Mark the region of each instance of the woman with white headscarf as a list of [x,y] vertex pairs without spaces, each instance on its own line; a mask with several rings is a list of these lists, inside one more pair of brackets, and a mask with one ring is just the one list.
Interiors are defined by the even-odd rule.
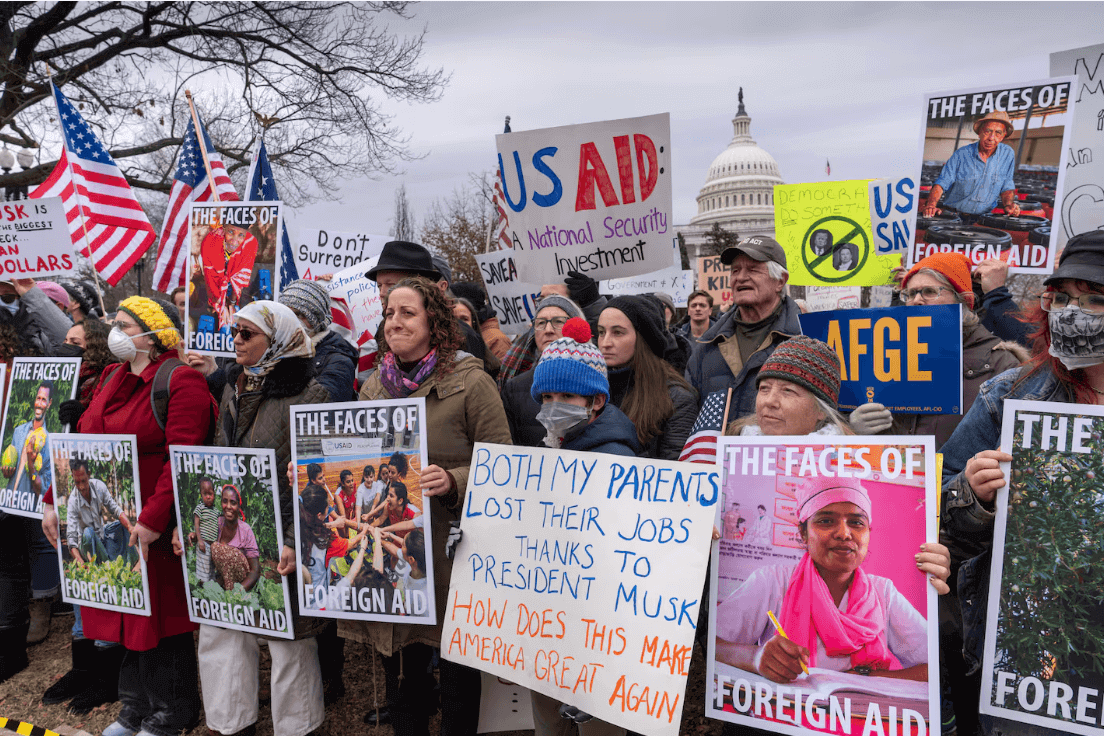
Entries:
[[[262,300],[250,303],[235,315],[234,342],[237,363],[227,368],[227,383],[221,398],[217,446],[274,449],[284,538],[277,573],[294,576],[296,565],[293,515],[297,508],[286,470],[291,459],[289,406],[329,402],[329,393],[313,379],[313,343],[292,309],[272,301]],[[253,726],[258,718],[258,635],[201,624],[199,642],[199,667],[207,726],[212,733],[235,734]],[[322,687],[315,635],[326,624],[324,619],[294,617],[295,641],[270,639],[268,643],[272,658],[272,717],[275,736],[301,736],[321,726],[324,715]],[[289,581],[293,607],[297,610],[295,580]]]

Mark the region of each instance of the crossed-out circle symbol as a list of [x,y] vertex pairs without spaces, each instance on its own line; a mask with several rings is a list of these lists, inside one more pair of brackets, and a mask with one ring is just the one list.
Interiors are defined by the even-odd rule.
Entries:
[[[807,270],[822,282],[833,283],[848,280],[865,265],[870,253],[870,242],[866,231],[854,220],[840,216],[829,216],[816,221],[807,230],[802,240],[801,251],[802,259]],[[860,245],[861,250],[855,266],[847,272],[841,274],[832,267],[834,248],[823,255],[818,256],[811,250],[811,236],[817,229],[827,229],[833,234],[833,244],[850,243]],[[817,269],[824,266],[825,262],[832,275],[826,275]]]

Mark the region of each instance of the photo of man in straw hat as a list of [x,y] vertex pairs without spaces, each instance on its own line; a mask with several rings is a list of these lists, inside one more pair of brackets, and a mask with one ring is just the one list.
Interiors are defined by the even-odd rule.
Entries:
[[1018,216],[1020,212],[1013,180],[1015,153],[1012,147],[1001,143],[1013,133],[1013,125],[1007,112],[998,110],[985,115],[974,122],[973,129],[980,139],[956,150],[944,165],[932,188],[922,215],[928,218],[942,211],[943,207],[952,208],[967,217],[988,214],[1000,201],[1008,215]]

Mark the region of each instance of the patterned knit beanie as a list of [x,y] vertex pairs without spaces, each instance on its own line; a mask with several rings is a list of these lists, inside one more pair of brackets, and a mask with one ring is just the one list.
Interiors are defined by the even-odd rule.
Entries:
[[778,378],[804,387],[833,407],[837,407],[841,378],[839,357],[827,344],[815,339],[800,335],[792,337],[779,345],[761,368],[756,379],[756,387],[764,378]]
[[570,393],[585,397],[601,394],[608,400],[609,386],[605,361],[597,347],[590,343],[591,331],[586,321],[579,317],[572,317],[562,328],[563,336],[553,341],[545,348],[535,369],[531,395],[538,404],[542,403],[542,394],[548,392]]
[[962,297],[967,307],[974,309],[974,297],[970,272],[971,262],[964,254],[951,252],[947,253],[939,252],[931,255],[916,263],[907,273],[902,281],[902,289],[906,288],[909,280],[922,269],[930,269],[937,272],[949,280],[952,285]]
[[164,300],[133,296],[119,302],[118,309],[132,317],[144,332],[152,332],[155,339],[165,351],[174,349],[182,338],[182,328],[178,309]]
[[332,323],[332,317],[329,294],[323,286],[315,281],[307,279],[300,279],[292,282],[282,289],[279,297],[278,302],[290,308],[299,316],[306,321],[312,334],[317,334],[325,330]]

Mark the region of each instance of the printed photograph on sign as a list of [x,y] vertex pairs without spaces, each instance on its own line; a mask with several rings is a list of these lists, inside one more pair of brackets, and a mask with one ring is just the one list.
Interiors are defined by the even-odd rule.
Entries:
[[39,278],[54,274],[67,274],[73,271],[75,263],[73,243],[62,199],[59,196],[0,203],[0,281],[21,278]]
[[1073,111],[1069,146],[1070,152],[1061,200],[1045,194],[1040,195],[1041,203],[1057,209],[1060,214],[1055,216],[1057,237],[1056,246],[1059,253],[1069,238],[1077,234],[1104,229],[1104,147],[1101,140],[1104,122],[1104,43],[1094,46],[1053,53],[1050,56],[1050,74],[1055,77],[1066,75],[1077,75],[1077,81],[1071,96],[1076,105]]
[[149,589],[145,563],[137,546],[130,546],[131,533],[142,511],[142,505],[136,461],[137,453],[136,438],[132,435],[56,434],[50,436],[50,449],[53,471],[54,506],[58,521],[58,552],[62,575],[62,597],[67,603],[120,612],[150,616]]
[[1007,485],[997,491],[983,654],[981,712],[1060,732],[1095,735],[1104,734],[1100,721],[1104,675],[1100,649],[1104,628],[1100,591],[1104,588],[1104,568],[1101,564],[1104,534],[1100,521],[1104,506],[1099,478],[1104,477],[1101,436],[1104,431],[1104,409],[1094,405],[1005,400],[1000,450],[1012,455],[1011,463],[1002,466]]
[[1014,84],[926,94],[920,141],[920,185],[913,245],[906,254],[906,268],[934,252],[961,252],[976,265],[991,258],[1007,262],[1010,273],[1052,273],[1057,249],[1060,214],[1053,205],[1062,198],[1068,160],[1073,109],[1074,77],[1060,77]]
[[429,499],[422,496],[421,470],[428,465],[424,418],[425,399],[411,399],[307,405],[292,407],[292,438],[297,509],[295,520],[300,566],[299,604],[302,615],[360,620],[436,624]]
[[268,449],[221,448],[198,446],[170,446],[177,526],[184,549],[181,559],[187,584],[189,615],[193,622],[287,639],[294,637],[287,578],[276,572],[283,543],[283,523],[280,515],[275,453]]
[[3,487],[0,491],[0,511],[41,519],[43,495],[52,482],[52,465],[49,449],[49,434],[69,430],[58,418],[59,405],[75,396],[81,358],[31,358],[17,357],[13,359],[2,430],[0,434],[0,471]]
[[516,265],[522,281],[530,283],[562,283],[569,271],[581,272],[597,280],[637,275],[671,267],[672,208],[670,115],[662,114],[508,133],[496,136],[499,175],[508,212],[508,223],[504,236],[512,243]]
[[936,538],[936,493],[935,458],[932,438],[878,437],[880,445],[858,437],[722,437],[718,450],[724,508],[722,540],[713,547],[706,716],[778,733],[887,733],[920,736],[939,730],[938,623],[935,591],[914,561],[922,543]]
[[221,203],[195,202],[191,204],[189,239],[188,280],[186,287],[187,351],[217,356],[234,357],[232,330],[233,317],[240,308],[254,300],[275,300],[279,280],[275,270],[282,210],[279,202],[234,202]]

